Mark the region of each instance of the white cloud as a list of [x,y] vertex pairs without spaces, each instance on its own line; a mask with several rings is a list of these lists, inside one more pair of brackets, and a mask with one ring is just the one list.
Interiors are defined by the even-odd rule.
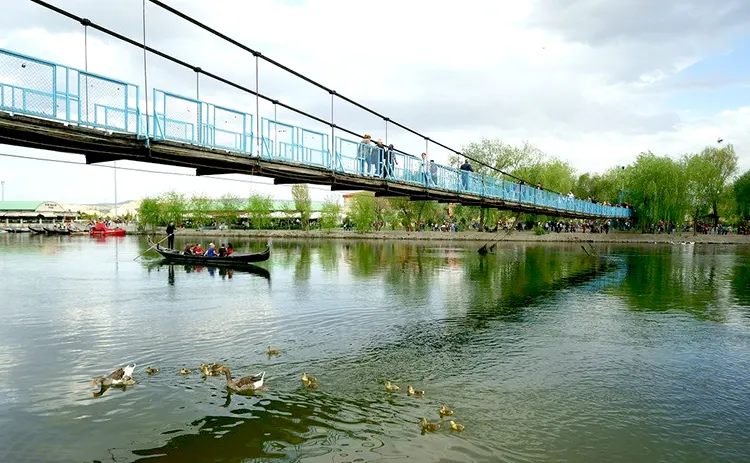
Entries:
[[[304,74],[408,126],[455,148],[481,137],[500,137],[509,142],[532,141],[548,153],[571,161],[580,170],[600,171],[610,166],[632,162],[636,154],[645,150],[674,155],[695,151],[721,137],[736,145],[742,169],[750,168],[750,105],[736,104],[716,113],[678,111],[668,106],[669,95],[725,85],[728,81],[705,82],[689,90],[678,73],[709,55],[727,53],[750,21],[749,5],[732,0],[715,9],[691,0],[702,13],[702,23],[684,9],[655,9],[650,2],[635,0],[627,5],[593,3],[586,0],[526,2],[471,0],[460,3],[384,0],[352,3],[341,0],[296,2],[230,0],[210,5],[196,0],[173,0],[170,4]],[[148,3],[148,43],[186,61],[253,89],[256,80],[253,57]],[[0,21],[0,46],[76,67],[83,67],[83,26],[33,4],[16,4]],[[99,200],[97,190],[107,191],[108,181],[90,167],[66,167],[0,158],[0,177],[6,178],[6,192],[13,191],[13,199]],[[142,53],[137,49],[94,31],[89,31],[89,70],[143,85]],[[330,115],[330,95],[261,62],[261,92],[327,119]],[[140,41],[141,35],[141,0],[124,0],[105,5],[91,0],[57,0],[55,4]],[[118,182],[119,197],[131,199],[170,188],[219,194],[229,190],[245,195],[246,184],[132,173]],[[194,72],[149,55],[148,84],[190,96],[196,95]],[[202,76],[200,98],[254,113],[255,98]],[[385,137],[383,121],[338,101],[335,108],[335,122],[353,130]],[[416,154],[424,150],[424,141],[392,126],[388,130],[389,142]],[[76,192],[59,174],[63,170],[93,186]],[[289,187],[252,186],[256,189],[289,198]],[[431,145],[430,155],[444,161],[448,153]],[[279,119],[302,122],[299,117],[280,109]],[[272,105],[261,103],[262,116],[272,116]],[[12,184],[33,185],[34,189],[10,190]],[[328,132],[324,125],[304,122],[309,128]],[[329,193],[314,189],[317,200]]]

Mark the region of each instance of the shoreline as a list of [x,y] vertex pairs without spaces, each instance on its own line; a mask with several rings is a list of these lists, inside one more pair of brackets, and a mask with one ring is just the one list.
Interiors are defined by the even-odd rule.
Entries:
[[[177,238],[198,237],[204,240],[212,238],[240,238],[244,239],[265,238],[327,240],[347,240],[444,241],[487,242],[493,241],[510,242],[587,242],[641,244],[676,243],[686,242],[700,244],[741,244],[750,245],[750,235],[710,235],[686,233],[666,234],[643,234],[639,232],[611,232],[607,234],[577,233],[550,233],[543,235],[536,235],[533,231],[513,232],[509,234],[504,231],[495,233],[483,232],[414,232],[382,230],[377,232],[362,233],[341,230],[325,231],[315,230],[311,231],[291,230],[211,230],[205,231],[190,229],[180,229],[175,232]],[[156,229],[157,236],[164,235],[164,229]],[[143,232],[130,234],[147,234]]]

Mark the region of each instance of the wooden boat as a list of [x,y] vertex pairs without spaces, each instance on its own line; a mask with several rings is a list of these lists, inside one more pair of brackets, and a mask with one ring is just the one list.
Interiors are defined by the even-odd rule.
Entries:
[[71,233],[69,229],[64,229],[52,227],[44,227],[44,229],[48,234],[53,235],[70,235],[70,232]]
[[201,264],[209,266],[227,265],[234,266],[269,260],[271,247],[267,246],[265,250],[259,253],[243,254],[234,253],[226,257],[209,257],[197,255],[185,255],[180,251],[164,248],[157,244],[155,250],[166,260],[173,263],[192,264]]
[[113,229],[111,228],[107,228],[103,223],[99,222],[89,231],[89,235],[93,237],[114,236],[126,236],[126,231],[122,228],[117,228]]
[[30,227],[28,227],[31,232],[37,234],[45,234],[48,232],[43,228],[37,228],[29,226]]

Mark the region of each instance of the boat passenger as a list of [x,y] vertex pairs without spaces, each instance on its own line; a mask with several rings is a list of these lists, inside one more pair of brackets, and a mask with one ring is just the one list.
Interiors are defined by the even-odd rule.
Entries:
[[231,255],[233,252],[233,247],[231,243],[228,243],[227,246],[227,256]]
[[210,243],[209,246],[208,250],[206,251],[204,255],[207,257],[217,257],[216,251],[214,243]]
[[223,243],[219,246],[218,254],[220,258],[226,257],[227,253],[227,249]]
[[202,247],[202,244],[197,244],[193,249],[193,253],[199,255],[203,255],[204,253],[204,251]]
[[187,244],[186,244],[184,249],[183,252],[184,255],[191,255],[193,252],[193,246],[189,243]]

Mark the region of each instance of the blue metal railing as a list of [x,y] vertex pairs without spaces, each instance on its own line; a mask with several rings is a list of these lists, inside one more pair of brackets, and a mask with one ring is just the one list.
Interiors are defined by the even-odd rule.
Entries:
[[[140,110],[140,89],[136,85],[6,50],[0,48],[0,110],[112,131],[133,133],[142,138],[174,141],[230,151],[351,174],[460,193],[470,194],[560,211],[571,211],[606,217],[630,217],[631,209],[595,204],[491,176],[464,171],[393,150],[340,137],[331,140],[329,135],[284,122],[261,118],[259,138],[253,133],[255,115],[153,88],[153,115],[143,115]],[[256,142],[260,145],[259,151],[253,150]]]
[[[139,134],[140,128],[139,87],[133,84],[6,50],[0,48],[0,110],[43,118],[60,120],[78,125],[115,131]],[[124,117],[129,114],[133,117]]]

